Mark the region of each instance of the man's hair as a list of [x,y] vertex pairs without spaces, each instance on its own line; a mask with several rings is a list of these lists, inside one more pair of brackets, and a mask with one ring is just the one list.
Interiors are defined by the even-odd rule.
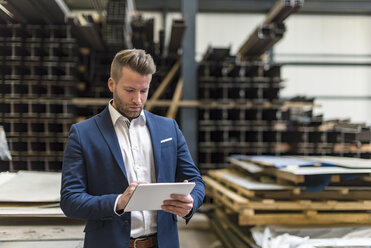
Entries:
[[120,80],[122,72],[122,68],[127,67],[136,72],[142,75],[154,74],[156,71],[156,66],[150,54],[146,54],[144,50],[138,49],[129,49],[125,50],[122,50],[116,54],[112,62],[111,66],[110,75],[116,82]]

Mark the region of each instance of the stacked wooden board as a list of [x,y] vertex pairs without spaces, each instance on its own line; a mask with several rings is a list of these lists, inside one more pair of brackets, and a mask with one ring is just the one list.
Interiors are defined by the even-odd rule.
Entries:
[[[206,194],[213,200],[217,207],[213,219],[217,222],[223,219],[228,219],[231,224],[227,228],[224,220],[224,231],[231,230],[237,236],[237,231],[245,235],[239,238],[249,240],[248,234],[242,229],[256,225],[321,226],[326,225],[334,226],[343,225],[366,225],[371,224],[371,188],[369,180],[371,169],[371,161],[366,159],[327,157],[285,157],[263,156],[235,156],[229,158],[232,167],[227,169],[211,170],[204,178],[206,185]],[[322,185],[321,189],[314,192],[307,191],[313,187],[309,183],[315,181],[316,177],[322,178],[324,175],[330,179],[326,185]]]
[[0,173],[0,247],[14,248],[19,247],[25,248],[38,247],[83,247],[84,232],[83,234],[84,221],[66,218],[59,206],[59,194],[61,182],[61,173],[55,172],[20,171],[16,173],[4,172]]
[[59,195],[61,174],[57,172],[42,172],[21,171],[14,173],[4,172],[0,174],[0,219],[7,218],[25,218],[30,217],[35,218],[39,217],[46,218],[60,218],[65,216],[59,207]]

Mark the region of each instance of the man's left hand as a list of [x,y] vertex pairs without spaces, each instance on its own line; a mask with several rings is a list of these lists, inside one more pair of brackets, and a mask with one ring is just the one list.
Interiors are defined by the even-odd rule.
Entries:
[[[163,202],[162,209],[163,210],[170,213],[183,217],[187,216],[189,214],[193,207],[193,199],[191,195],[190,194],[186,195],[176,194],[171,194],[171,196],[172,200],[166,200]],[[185,182],[189,182],[186,179]]]

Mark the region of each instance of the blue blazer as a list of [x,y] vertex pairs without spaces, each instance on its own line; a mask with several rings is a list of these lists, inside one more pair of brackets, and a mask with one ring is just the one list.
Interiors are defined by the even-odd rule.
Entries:
[[[114,204],[116,199],[128,186],[128,182],[123,159],[118,141],[107,106],[101,113],[85,121],[72,125],[65,149],[62,174],[61,200],[60,205],[64,213],[69,217],[87,220],[85,231],[85,240],[84,247],[103,247],[120,248],[129,246],[131,223],[131,215],[129,211],[118,217],[114,211]],[[191,194],[194,200],[193,214],[203,202],[205,191],[205,185],[191,157],[184,138],[176,122],[172,119],[161,117],[145,111],[147,125],[151,136],[156,176],[157,182],[182,182],[186,180],[197,183]],[[157,214],[157,231],[158,247],[163,248],[167,247],[171,248],[179,247],[177,224],[177,216],[160,210]],[[172,137],[170,142],[161,143],[160,141]]]

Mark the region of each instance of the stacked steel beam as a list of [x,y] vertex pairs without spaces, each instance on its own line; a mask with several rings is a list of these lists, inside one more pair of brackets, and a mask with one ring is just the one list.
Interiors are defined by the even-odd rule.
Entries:
[[369,158],[371,154],[371,127],[361,124],[353,124],[348,121],[335,120],[327,121],[321,116],[313,116],[314,99],[299,97],[285,100],[278,97],[281,86],[280,65],[273,65],[258,61],[239,61],[233,56],[228,55],[230,49],[215,49],[210,48],[199,66],[199,96],[202,101],[214,103],[202,105],[199,109],[199,165],[202,172],[206,173],[208,169],[222,168],[227,166],[225,158],[232,154],[241,154],[304,155],[325,155]]
[[68,134],[70,125],[74,122],[73,106],[69,101],[74,94],[78,63],[78,48],[75,41],[71,35],[71,27],[67,25],[36,25],[4,24],[0,26],[1,52],[1,77],[0,81],[1,107],[0,123],[3,125],[8,138],[9,146],[13,157],[13,161],[1,161],[0,170],[44,170],[48,171],[60,169],[65,139]]
[[260,55],[272,48],[274,44],[282,38],[285,31],[285,26],[283,22],[288,16],[296,11],[303,5],[303,1],[288,0],[278,0],[275,6],[270,10],[265,19],[251,34],[239,50],[237,56],[231,56],[228,48],[221,48],[217,49],[209,48],[199,66],[198,76],[199,86],[199,99],[207,101],[213,101],[217,104],[201,106],[199,110],[199,164],[202,172],[206,173],[207,169],[222,168],[227,166],[225,158],[232,154],[280,154],[290,153],[292,149],[289,144],[283,141],[281,130],[285,122],[282,118],[284,101],[278,98],[281,87],[280,64],[271,64]]
[[226,163],[225,158],[234,153],[269,154],[283,148],[269,140],[271,136],[274,125],[279,122],[278,113],[283,104],[278,95],[281,86],[280,65],[269,65],[260,60],[239,62],[234,56],[229,55],[229,49],[209,49],[199,67],[198,76],[200,101],[215,102],[216,104],[206,104],[199,107],[199,167],[204,174],[209,169],[225,167]]
[[[324,155],[358,157],[367,158],[371,157],[371,128],[361,124],[350,124],[346,121],[335,120],[326,122],[323,117],[313,115],[314,99],[299,97],[287,101],[279,98],[279,92],[281,88],[281,81],[280,65],[269,63],[260,55],[273,44],[267,46],[268,42],[259,39],[259,32],[269,36],[274,28],[266,30],[257,28],[240,50],[237,56],[230,55],[230,48],[209,48],[200,64],[198,69],[199,97],[201,101],[212,102],[214,104],[205,104],[199,108],[199,165],[202,172],[206,173],[208,169],[222,168],[228,166],[225,159],[231,154],[284,155]],[[283,1],[279,0],[261,25],[276,27],[284,24],[281,22],[302,5],[302,1]]]
[[131,2],[133,1],[127,0],[124,1],[120,0],[109,0],[107,4],[107,10],[106,21],[103,28],[103,38],[105,42],[109,48],[117,49],[131,48],[132,46],[131,36],[132,32],[130,23],[131,13]]
[[253,59],[260,56],[265,52],[272,48],[278,41],[282,39],[285,31],[285,26],[283,22],[289,15],[297,11],[303,4],[305,0],[279,0],[267,15],[265,19],[262,24],[257,27],[252,33],[246,41],[241,47],[238,53],[241,59],[245,60],[248,59]]
[[39,24],[60,25],[65,23],[65,18],[70,12],[68,8],[65,4],[63,0],[17,0],[15,1],[2,1],[1,3],[10,14],[10,16],[6,14],[4,10],[0,11],[5,20],[9,23],[36,24]]
[[254,57],[258,57],[268,50],[272,48],[277,42],[283,38],[284,33],[286,29],[284,23],[271,23],[269,24],[264,24],[256,28],[254,32],[250,36],[248,40],[243,45],[239,50],[240,56],[244,59]]
[[173,20],[171,30],[171,35],[168,48],[168,54],[171,55],[175,55],[175,57],[178,53],[179,48],[180,49],[183,36],[186,26],[185,20],[184,19],[181,19],[177,20]]

